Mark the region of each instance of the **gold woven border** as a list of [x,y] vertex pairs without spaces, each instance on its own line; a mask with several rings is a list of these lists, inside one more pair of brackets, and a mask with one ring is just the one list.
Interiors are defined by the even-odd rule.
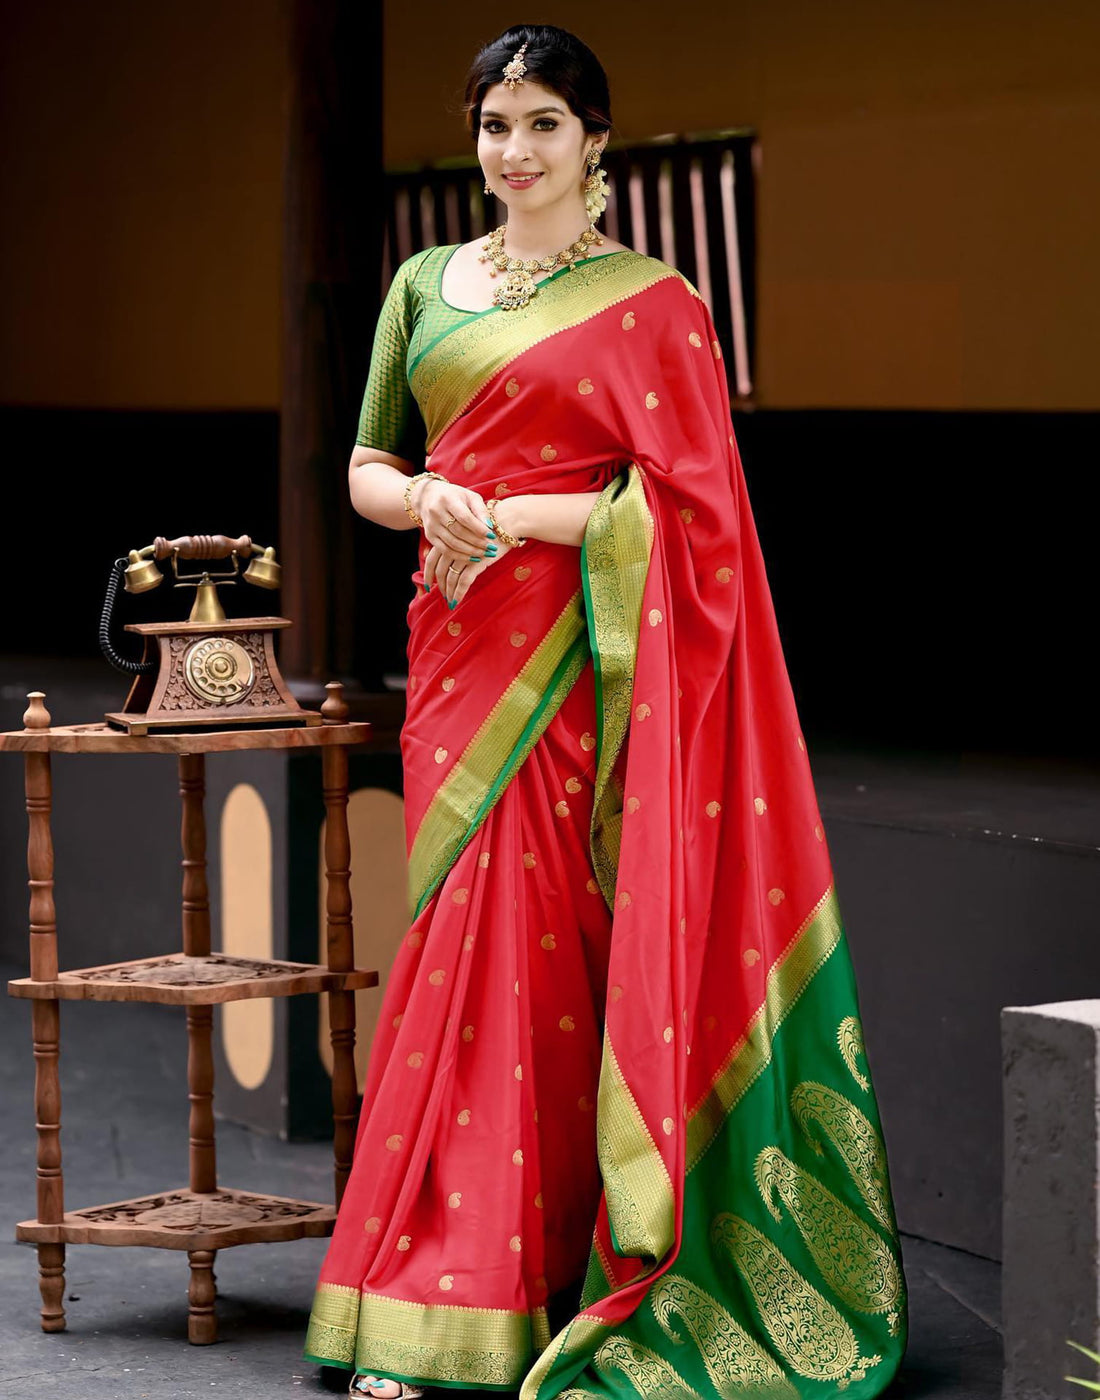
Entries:
[[588,659],[581,591],[576,591],[479,727],[433,797],[416,831],[408,866],[408,896],[411,914],[414,918],[501,793],[505,782],[526,756],[557,711]]
[[410,382],[427,427],[427,452],[432,453],[448,427],[457,420],[490,380],[521,353],[546,339],[586,321],[617,302],[637,294],[668,277],[683,277],[676,269],[639,253],[578,263],[577,271],[548,284],[546,293],[559,286],[569,295],[536,295],[522,308],[477,318],[449,333],[416,364]]
[[629,1256],[649,1256],[660,1260],[673,1242],[675,1230],[673,1189],[668,1170],[623,1074],[609,1037],[605,1033],[597,1109],[597,1136],[598,1156],[614,1238],[620,1252]]
[[[524,1380],[519,1392],[519,1400],[539,1400],[541,1391],[558,1359],[567,1346],[581,1353],[590,1353],[594,1351],[598,1343],[614,1324],[598,1317],[580,1315],[572,1320],[543,1352]],[[558,1392],[548,1387],[543,1400]]]
[[834,888],[830,885],[785,950],[768,971],[764,1000],[702,1098],[689,1112],[687,1135],[687,1171],[694,1170],[714,1140],[732,1110],[772,1059],[774,1036],[814,976],[841,941],[842,929]]
[[517,1386],[535,1357],[551,1343],[545,1307],[522,1313],[495,1309],[413,1303],[344,1286],[321,1283],[317,1289],[304,1349],[308,1356],[364,1371],[371,1370],[415,1380],[460,1382],[500,1387]]
[[600,494],[589,517],[582,546],[582,575],[585,589],[590,642],[596,673],[599,733],[598,760],[594,786],[590,841],[593,869],[609,909],[614,901],[622,827],[622,796],[612,778],[612,772],[629,728],[643,594],[655,530],[646,500],[641,472],[632,462],[625,478],[620,476]]

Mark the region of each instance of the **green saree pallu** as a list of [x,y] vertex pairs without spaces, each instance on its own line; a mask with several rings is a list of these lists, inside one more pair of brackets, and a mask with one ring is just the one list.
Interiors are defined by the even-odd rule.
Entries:
[[744,484],[718,340],[706,304],[674,268],[634,252],[607,253],[547,278],[525,308],[463,314],[441,302],[438,276],[449,249],[428,249],[399,268],[380,322],[360,441],[400,455],[418,407],[433,470],[481,495],[598,492],[580,549],[533,540],[484,569],[453,613],[434,588],[410,603],[408,711],[403,733],[410,925],[391,974],[372,1050],[353,1168],[315,1297],[306,1351],[312,1359],[435,1386],[518,1391],[523,1398],[878,1396],[897,1372],[907,1339],[906,1292],[883,1138],[825,838]]

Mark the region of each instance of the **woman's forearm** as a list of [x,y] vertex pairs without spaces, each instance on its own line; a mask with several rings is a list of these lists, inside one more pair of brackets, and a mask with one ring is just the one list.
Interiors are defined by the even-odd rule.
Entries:
[[537,539],[545,542],[578,546],[582,544],[589,515],[601,493],[596,492],[518,495],[506,497],[496,503],[495,512],[502,528],[519,537]]
[[[356,449],[349,468],[349,491],[352,504],[357,513],[374,522],[395,530],[408,530],[416,527],[404,508],[404,494],[409,478],[406,473],[390,463],[365,456],[362,449]],[[414,510],[420,489],[419,485],[412,488]]]

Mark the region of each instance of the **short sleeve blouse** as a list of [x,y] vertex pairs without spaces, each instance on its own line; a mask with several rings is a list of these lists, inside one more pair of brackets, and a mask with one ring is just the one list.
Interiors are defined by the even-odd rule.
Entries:
[[452,307],[441,299],[440,287],[443,266],[459,244],[422,249],[397,268],[379,314],[356,440],[358,445],[386,452],[421,466],[425,454],[426,432],[410,383],[410,373],[421,352],[438,335],[477,314]]

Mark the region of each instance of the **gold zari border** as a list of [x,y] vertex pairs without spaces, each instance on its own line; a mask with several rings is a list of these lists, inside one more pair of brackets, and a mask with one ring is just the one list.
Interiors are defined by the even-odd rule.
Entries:
[[414,1303],[338,1285],[320,1284],[316,1293],[304,1349],[307,1355],[361,1371],[373,1370],[425,1381],[453,1381],[499,1387],[517,1386],[535,1358],[551,1340],[545,1307],[539,1307],[526,1314],[504,1310]]
[[625,741],[629,727],[643,595],[655,531],[638,466],[632,463],[625,478],[621,475],[600,493],[588,518],[582,546],[582,574],[586,595],[590,644],[596,676],[599,731],[590,838],[593,869],[609,909],[613,905],[621,840],[622,796],[612,778],[613,767]]
[[674,1242],[675,1212],[672,1181],[653,1137],[623,1075],[609,1037],[605,1033],[597,1113],[597,1148],[609,1216],[618,1252],[627,1256],[661,1258]]
[[480,725],[463,752],[433,796],[416,832],[408,866],[408,897],[411,915],[414,919],[503,790],[506,781],[525,758],[565,699],[588,659],[583,606],[579,589],[570,599],[548,631]]
[[769,970],[764,1000],[701,1100],[690,1112],[687,1131],[687,1172],[694,1170],[716,1137],[730,1113],[772,1058],[774,1036],[814,976],[841,941],[842,929],[834,888],[830,885],[789,945]]

